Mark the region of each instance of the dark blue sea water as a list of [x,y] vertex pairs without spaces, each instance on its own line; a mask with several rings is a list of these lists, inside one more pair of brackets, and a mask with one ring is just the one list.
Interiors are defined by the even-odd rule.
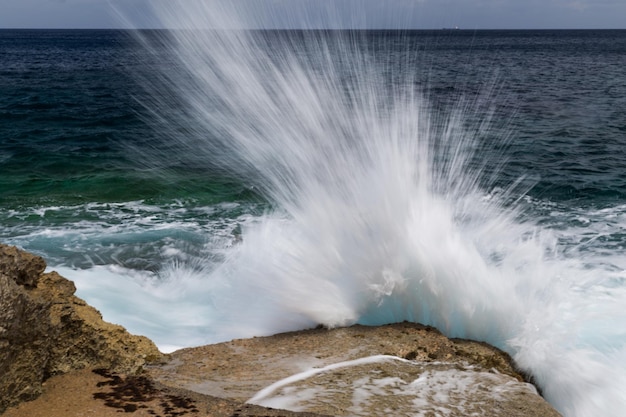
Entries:
[[626,402],[626,131],[626,31],[298,31],[206,32],[43,30],[0,30],[0,240],[44,256],[48,264],[76,281],[80,295],[103,311],[104,317],[153,338],[164,350],[324,324],[330,326],[412,320],[434,325],[451,336],[485,340],[507,351],[537,378],[549,400],[567,416],[620,415]]

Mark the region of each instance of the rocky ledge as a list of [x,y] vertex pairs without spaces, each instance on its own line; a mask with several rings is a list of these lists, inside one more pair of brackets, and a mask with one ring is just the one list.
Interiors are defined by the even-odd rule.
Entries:
[[248,404],[337,416],[431,415],[462,416],[469,415],[523,417],[559,415],[520,374],[507,354],[487,344],[466,340],[448,338],[432,327],[405,322],[390,325],[371,327],[357,325],[346,328],[328,329],[321,328],[241,340],[180,350],[169,355],[165,363],[147,367],[147,372],[154,380],[166,385]]
[[131,335],[123,327],[104,322],[99,312],[74,295],[76,289],[73,283],[54,272],[44,273],[46,265],[43,259],[13,247],[0,244],[0,413],[12,405],[38,397],[42,391],[42,383],[52,376],[86,368],[107,368],[118,372],[135,373],[146,363],[160,358],[161,354],[152,341],[145,337]]
[[446,338],[434,328],[411,323],[404,323],[375,327],[355,326],[331,330],[321,328],[179,350],[169,355],[162,355],[148,338],[131,335],[119,326],[104,322],[99,312],[74,295],[74,284],[54,272],[46,273],[43,258],[0,244],[0,415],[6,410],[7,417],[68,417],[77,416],[108,417],[123,412],[138,416],[285,416],[339,416],[422,415],[559,416],[517,370],[508,355],[484,343]]

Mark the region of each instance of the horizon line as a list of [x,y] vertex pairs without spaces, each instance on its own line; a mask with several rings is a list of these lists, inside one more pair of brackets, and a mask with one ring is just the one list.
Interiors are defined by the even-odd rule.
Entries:
[[[626,31],[626,28],[522,28],[472,28],[450,27],[441,27],[437,28],[255,28],[233,29],[227,29],[225,30],[276,31],[342,31],[346,30],[359,31],[576,31],[574,30],[583,31],[597,31],[601,30],[612,31]],[[137,30],[189,30],[184,28],[173,28],[141,27],[135,28],[113,27],[0,27],[0,30],[124,30],[128,31]],[[212,29],[215,30],[224,30],[222,29]]]

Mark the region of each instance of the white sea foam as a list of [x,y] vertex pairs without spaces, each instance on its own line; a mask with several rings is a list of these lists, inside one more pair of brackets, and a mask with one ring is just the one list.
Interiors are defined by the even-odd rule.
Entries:
[[152,273],[136,271],[114,266],[98,266],[85,270],[79,270],[63,267],[54,268],[62,275],[74,281],[77,288],[77,294],[103,313],[104,320],[121,324],[133,334],[149,335],[162,352],[171,352],[183,347],[203,345],[213,341],[216,335],[209,333],[214,324],[215,317],[212,306],[207,302],[205,294],[210,293],[210,288],[206,288],[207,284],[202,275],[185,270],[174,273],[176,267],[172,267],[171,273],[162,273],[159,277]]
[[[493,404],[506,400],[506,393],[537,393],[532,385],[519,382],[496,372],[490,372],[460,365],[453,369],[435,362],[431,363],[414,362],[392,356],[378,355],[311,369],[278,381],[260,391],[247,402],[255,404],[298,411],[319,411],[316,407],[336,406],[341,415],[357,416],[402,415],[424,416],[431,415],[483,415],[493,409]],[[352,373],[341,371],[347,368],[357,369]],[[404,365],[391,367],[393,363]]]
[[[240,204],[230,203],[205,206],[176,201],[152,205],[142,201],[112,203],[91,203],[68,206],[53,206],[29,207],[0,214],[0,231],[4,243],[25,247],[32,251],[43,254],[50,265],[61,265],[79,268],[86,268],[96,265],[120,264],[132,268],[156,270],[174,258],[193,262],[192,258],[210,259],[222,256],[221,251],[236,242],[235,232],[242,224],[255,220],[249,213],[254,207],[254,203],[244,207]],[[32,221],[33,216],[42,217],[41,221]],[[156,263],[149,267],[148,262]]]

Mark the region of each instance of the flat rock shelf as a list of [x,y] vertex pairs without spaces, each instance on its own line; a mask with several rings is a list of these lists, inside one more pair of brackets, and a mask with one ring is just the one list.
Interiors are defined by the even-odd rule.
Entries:
[[474,414],[496,416],[559,416],[515,368],[509,356],[497,349],[484,343],[447,338],[434,328],[408,322],[376,327],[356,326],[328,330],[321,328],[242,340],[180,350],[169,355],[166,363],[148,366],[147,373],[155,380],[165,385],[241,402],[335,416],[428,415],[466,416]]

